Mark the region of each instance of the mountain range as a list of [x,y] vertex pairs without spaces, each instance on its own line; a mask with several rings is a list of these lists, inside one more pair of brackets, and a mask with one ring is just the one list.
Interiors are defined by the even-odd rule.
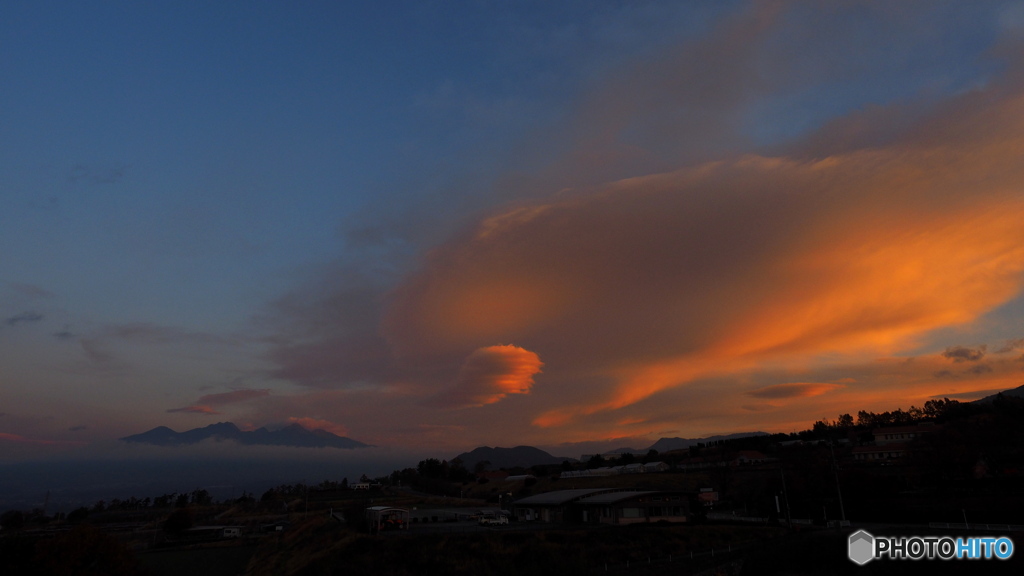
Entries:
[[292,424],[282,429],[271,431],[264,427],[251,431],[243,431],[231,422],[220,422],[202,428],[198,428],[179,433],[165,426],[160,426],[146,432],[121,438],[120,440],[130,443],[141,443],[162,446],[178,446],[195,444],[209,439],[234,441],[244,445],[255,445],[350,449],[370,447],[370,445],[320,429],[309,430],[298,424]]
[[[560,464],[567,460],[575,463],[578,458],[554,456],[544,450],[530,446],[519,446],[512,448],[490,447],[482,446],[456,456],[468,470],[473,470],[478,462],[489,462],[492,469],[520,467],[526,468],[536,465]],[[605,453],[644,453],[652,449],[662,452],[694,446],[698,444],[768,434],[764,432],[746,432],[726,435],[718,435],[705,438],[692,439],[682,438],[662,438],[646,449],[620,448]]]

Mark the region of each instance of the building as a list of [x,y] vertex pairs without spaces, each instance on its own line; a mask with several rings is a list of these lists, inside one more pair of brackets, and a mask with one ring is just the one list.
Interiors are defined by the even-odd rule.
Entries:
[[607,524],[618,525],[664,521],[671,522],[686,522],[689,511],[689,496],[679,492],[649,491],[613,491],[586,496],[576,501],[575,505],[580,511],[579,517],[581,522],[587,524]]
[[617,475],[621,473],[620,467],[601,467],[599,468],[569,471],[564,471],[560,474],[560,478],[593,477]]
[[880,445],[909,442],[924,435],[936,431],[935,425],[931,423],[923,423],[918,425],[893,427],[879,428],[872,431],[876,445]]
[[905,457],[907,452],[907,444],[904,442],[892,443],[885,443],[878,445],[861,446],[853,448],[852,453],[856,461],[880,461],[901,459]]
[[639,463],[639,462],[621,466],[616,466],[602,467],[590,469],[563,471],[559,477],[563,479],[569,478],[586,477],[609,476],[621,474],[638,473],[661,472],[669,470],[668,464],[661,462]]
[[629,464],[620,467],[621,473],[628,474],[638,473],[642,473],[647,472],[643,464],[638,462]]
[[685,522],[690,509],[689,496],[681,492],[657,491],[641,491],[605,488],[554,491],[524,498],[512,503],[512,512],[518,521],[538,521],[548,523],[622,524],[662,521]]
[[[855,460],[863,462],[880,462],[904,459],[912,449],[914,441],[927,434],[937,431],[941,428],[931,423],[922,423],[915,425],[879,428],[873,430],[874,444],[855,447],[852,451]],[[918,444],[917,449],[922,448]]]
[[517,521],[529,521],[552,522],[556,523],[578,521],[573,515],[575,511],[570,504],[576,501],[590,495],[611,491],[611,489],[575,489],[549,492],[520,499],[512,504],[512,512]]

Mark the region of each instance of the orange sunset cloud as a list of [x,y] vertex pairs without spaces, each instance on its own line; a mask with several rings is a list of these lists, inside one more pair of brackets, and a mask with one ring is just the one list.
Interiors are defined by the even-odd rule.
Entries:
[[434,400],[439,404],[459,407],[477,407],[497,402],[511,394],[528,394],[534,383],[534,375],[540,372],[543,365],[536,353],[516,346],[500,345],[477,349],[464,361],[453,388]]
[[[484,221],[476,231],[432,252],[424,270],[396,290],[384,328],[394,349],[410,354],[442,354],[488,341],[513,339],[543,356],[549,367],[583,366],[612,384],[588,389],[589,401],[580,401],[567,390],[545,392],[555,406],[534,418],[538,426],[561,425],[595,413],[622,408],[695,379],[771,367],[818,365],[816,358],[863,360],[905,351],[932,330],[969,323],[1020,293],[1024,268],[1024,160],[1024,96],[997,92],[968,94],[938,110],[897,142],[821,158],[748,156],[668,173],[629,179],[602,188],[568,193],[561,200],[513,210]],[[807,385],[799,389],[765,388],[763,394],[813,395],[826,389]]]
[[771,399],[779,399],[800,398],[818,396],[839,388],[843,388],[843,385],[830,383],[785,383],[783,384],[771,385],[746,392],[747,394],[758,398]]

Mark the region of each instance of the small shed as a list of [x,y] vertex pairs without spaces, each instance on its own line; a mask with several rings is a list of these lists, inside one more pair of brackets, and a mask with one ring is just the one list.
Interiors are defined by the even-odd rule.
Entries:
[[366,509],[365,516],[370,526],[370,530],[375,533],[384,530],[397,530],[408,529],[409,521],[409,510],[405,509],[385,506],[374,506]]

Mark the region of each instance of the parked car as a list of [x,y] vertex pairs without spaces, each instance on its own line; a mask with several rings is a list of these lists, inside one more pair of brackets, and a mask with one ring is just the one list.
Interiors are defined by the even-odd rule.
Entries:
[[483,516],[478,519],[478,524],[482,526],[491,526],[508,525],[508,518],[503,515],[489,515],[487,516]]

